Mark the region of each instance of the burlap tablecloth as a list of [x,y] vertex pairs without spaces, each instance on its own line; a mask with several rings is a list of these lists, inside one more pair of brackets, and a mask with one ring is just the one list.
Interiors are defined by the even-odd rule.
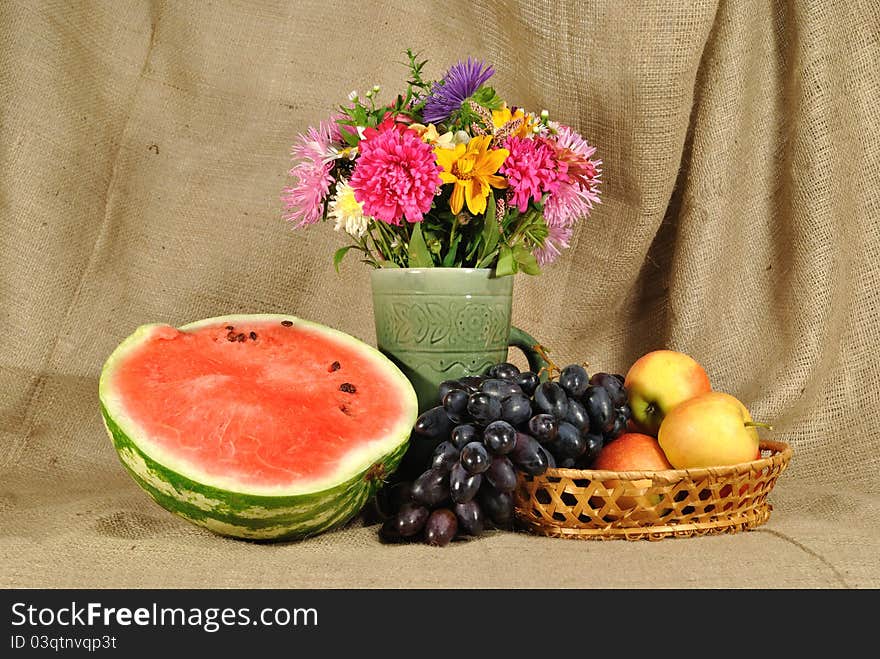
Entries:
[[[331,587],[880,587],[878,466],[880,295],[880,149],[879,4],[869,0],[585,2],[240,2],[55,2],[3,0],[0,14],[0,587],[326,586]],[[770,522],[749,533],[656,542],[580,542],[501,532],[440,550],[422,546],[382,546],[364,520],[305,542],[265,546],[220,538],[162,511],[124,473],[100,421],[96,389],[101,363],[117,343],[143,322],[178,323],[231,312],[286,312],[328,324],[374,342],[367,267],[351,258],[336,275],[330,257],[342,239],[326,225],[295,233],[280,220],[280,197],[294,135],[325,115],[352,90],[380,84],[387,96],[405,80],[405,47],[423,51],[432,78],[461,56],[474,55],[496,64],[495,86],[506,99],[574,125],[595,144],[604,163],[603,204],[577,228],[570,251],[538,278],[516,279],[514,322],[544,341],[561,361],[589,361],[595,369],[622,370],[644,351],[665,346],[685,351],[706,365],[716,388],[735,394],[795,448],[794,459],[773,493]]]

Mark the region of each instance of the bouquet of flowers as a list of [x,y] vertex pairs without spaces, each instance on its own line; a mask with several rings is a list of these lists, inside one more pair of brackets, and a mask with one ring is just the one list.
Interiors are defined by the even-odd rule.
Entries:
[[283,190],[284,217],[298,228],[333,219],[336,231],[344,231],[351,242],[335,251],[335,268],[351,249],[361,253],[363,262],[375,267],[462,267],[493,268],[499,277],[516,273],[539,274],[541,267],[553,262],[568,245],[576,222],[588,216],[599,199],[601,160],[593,158],[596,149],[571,127],[550,120],[546,110],[537,114],[508,104],[487,83],[495,69],[471,57],[450,67],[441,80],[424,80],[425,63],[407,49],[409,76],[405,89],[388,104],[378,104],[379,86],[374,86],[362,96],[353,91],[332,116],[299,135],[292,149],[291,184]]

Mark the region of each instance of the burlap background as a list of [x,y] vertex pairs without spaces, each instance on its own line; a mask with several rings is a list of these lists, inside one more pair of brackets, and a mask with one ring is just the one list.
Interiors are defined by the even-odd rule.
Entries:
[[[876,432],[880,424],[878,176],[880,172],[880,49],[877,1],[723,0],[716,2],[342,2],[298,1],[54,2],[4,0],[0,4],[0,548],[0,586],[300,586],[877,587],[880,504]],[[351,89],[381,84],[388,95],[404,81],[403,49],[423,50],[433,77],[462,55],[482,56],[497,66],[496,86],[505,98],[573,124],[596,144],[605,163],[604,202],[577,231],[571,249],[539,278],[516,279],[514,322],[541,338],[561,360],[587,360],[597,368],[621,370],[643,352],[663,345],[686,351],[706,365],[717,388],[736,394],[795,447],[795,459],[773,493],[774,512],[768,525],[749,533],[654,543],[578,542],[499,533],[444,549],[381,546],[363,521],[305,542],[264,547],[215,537],[157,508],[123,471],[100,423],[95,387],[102,361],[141,322],[183,322],[227,312],[289,311],[374,341],[367,269],[352,259],[335,275],[330,258],[340,239],[327,225],[295,234],[280,220],[280,196],[294,134],[326,115]]]

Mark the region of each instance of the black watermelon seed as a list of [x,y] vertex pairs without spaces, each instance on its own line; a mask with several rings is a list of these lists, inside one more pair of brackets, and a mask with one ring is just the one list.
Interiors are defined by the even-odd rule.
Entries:
[[293,322],[289,320],[285,320],[281,322],[281,324],[282,326],[289,327],[293,325]]
[[246,339],[246,337],[244,333],[239,333],[237,336],[237,341],[240,342],[244,342]]
[[339,388],[342,391],[348,393],[356,393],[356,387],[350,383],[346,382],[341,384]]
[[227,335],[227,340],[231,342],[235,342],[237,340],[236,335],[234,332],[229,332]]
[[338,370],[341,368],[341,364],[337,361],[333,361],[328,370],[328,372],[333,372]]
[[224,328],[227,330],[234,330],[234,326],[230,325],[229,325]]
[[257,336],[256,332],[252,331],[249,334],[250,339],[252,340],[256,340],[257,338]]

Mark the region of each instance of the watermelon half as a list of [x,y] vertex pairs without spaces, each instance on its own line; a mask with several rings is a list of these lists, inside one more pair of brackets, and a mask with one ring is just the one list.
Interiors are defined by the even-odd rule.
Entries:
[[112,352],[103,367],[98,390],[104,421],[120,459],[135,481],[161,506],[218,534],[257,540],[305,538],[344,523],[356,515],[397,466],[406,450],[418,408],[415,390],[402,372],[381,352],[346,333],[288,315],[238,315],[206,319],[177,328],[161,324],[142,325]]

